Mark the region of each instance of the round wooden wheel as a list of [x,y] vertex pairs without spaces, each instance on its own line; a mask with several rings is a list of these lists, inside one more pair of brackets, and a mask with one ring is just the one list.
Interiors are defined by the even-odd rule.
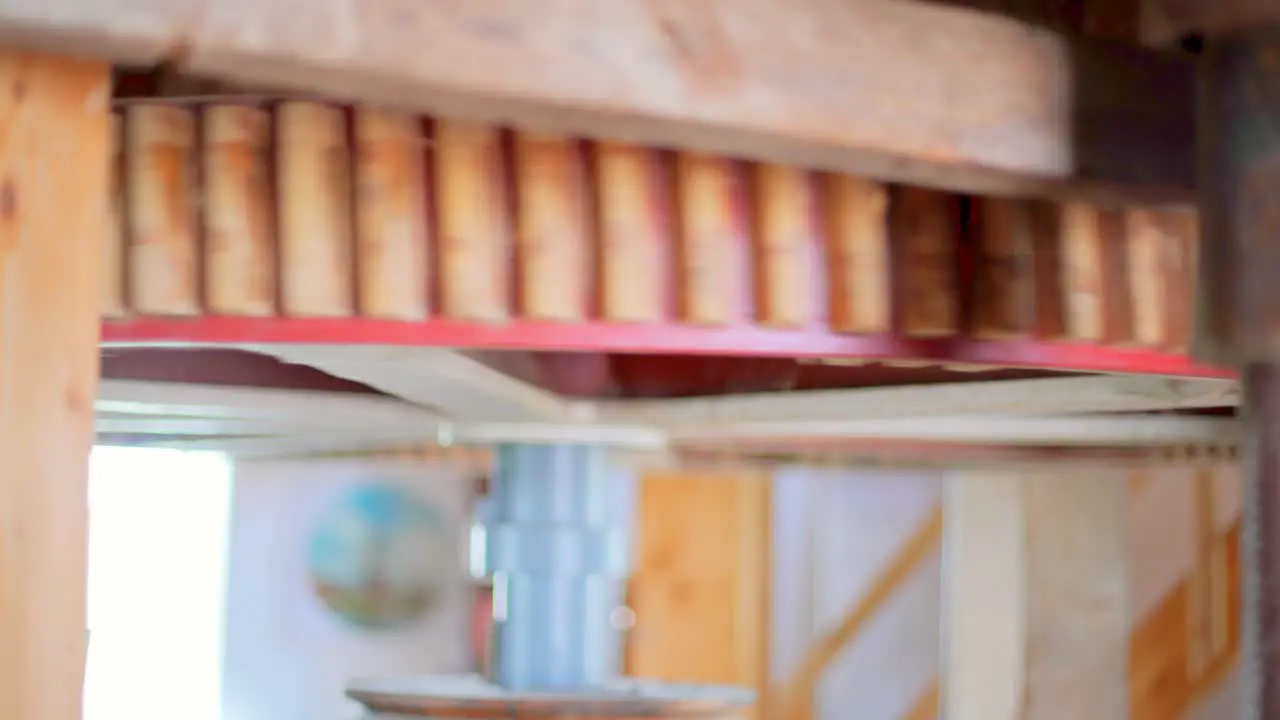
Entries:
[[426,676],[413,678],[357,681],[348,688],[348,695],[365,706],[376,720],[419,718],[437,718],[559,720],[636,720],[651,718],[715,720],[732,720],[752,702],[752,693],[742,689],[719,686],[678,684],[626,679],[595,690],[578,693],[527,693],[509,692],[476,676]]

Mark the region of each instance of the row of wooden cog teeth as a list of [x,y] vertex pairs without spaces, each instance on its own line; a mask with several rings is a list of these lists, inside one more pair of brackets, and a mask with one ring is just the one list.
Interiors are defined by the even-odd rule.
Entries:
[[547,135],[369,107],[348,107],[308,101],[180,103],[155,101],[121,103],[117,115],[116,191],[102,304],[105,316],[359,317],[411,321],[432,317],[490,323],[514,320],[759,326],[918,337],[1034,338],[1178,350],[1187,344],[1197,223],[1192,212],[963,197],[917,188],[891,187],[863,178],[693,153]]

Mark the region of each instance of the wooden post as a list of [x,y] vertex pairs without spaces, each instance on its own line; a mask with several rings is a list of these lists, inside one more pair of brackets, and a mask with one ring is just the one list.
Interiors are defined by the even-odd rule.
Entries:
[[951,480],[946,492],[944,543],[944,716],[951,720],[1122,720],[1128,717],[1127,654],[1128,634],[1126,484],[1119,475],[1087,470],[1077,473],[1012,471],[965,474]]
[[87,465],[93,438],[92,416],[98,370],[100,259],[107,231],[111,120],[109,67],[104,63],[0,50],[0,463],[0,699],[0,716],[9,720],[72,720],[80,718],[86,642]]

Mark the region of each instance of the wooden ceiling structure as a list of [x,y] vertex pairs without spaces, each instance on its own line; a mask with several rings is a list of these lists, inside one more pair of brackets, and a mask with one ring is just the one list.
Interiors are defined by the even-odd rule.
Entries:
[[[242,452],[356,450],[426,441],[477,443],[570,439],[713,452],[883,448],[1088,450],[1251,441],[1242,448],[1259,508],[1245,575],[1280,586],[1280,502],[1267,491],[1280,465],[1270,454],[1275,278],[1280,258],[1269,246],[1273,117],[1280,117],[1267,65],[1280,8],[1268,0],[970,0],[936,3],[913,0],[335,0],[318,4],[284,0],[11,0],[0,5],[0,450],[12,478],[0,483],[0,716],[21,720],[69,720],[80,711],[72,685],[83,648],[79,631],[36,620],[58,596],[57,618],[79,618],[82,559],[66,549],[82,530],[83,458],[92,437]],[[1256,719],[1280,711],[1280,618],[1254,597]]]

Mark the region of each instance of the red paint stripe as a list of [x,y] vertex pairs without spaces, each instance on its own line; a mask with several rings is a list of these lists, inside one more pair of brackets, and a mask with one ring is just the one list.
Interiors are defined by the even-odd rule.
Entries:
[[415,323],[364,319],[317,319],[204,317],[196,319],[151,318],[104,322],[103,342],[128,345],[163,344],[224,344],[279,343],[411,345],[516,350],[776,357],[862,358],[872,360],[912,360],[939,363],[960,363],[1079,371],[1228,378],[1236,376],[1232,370],[1197,363],[1187,356],[1141,349],[1129,349],[1029,340],[983,341],[964,338],[913,339],[896,336],[860,336],[836,334],[815,329],[789,330],[750,326],[716,328],[668,324],[561,323],[518,320],[499,325],[435,319]]

